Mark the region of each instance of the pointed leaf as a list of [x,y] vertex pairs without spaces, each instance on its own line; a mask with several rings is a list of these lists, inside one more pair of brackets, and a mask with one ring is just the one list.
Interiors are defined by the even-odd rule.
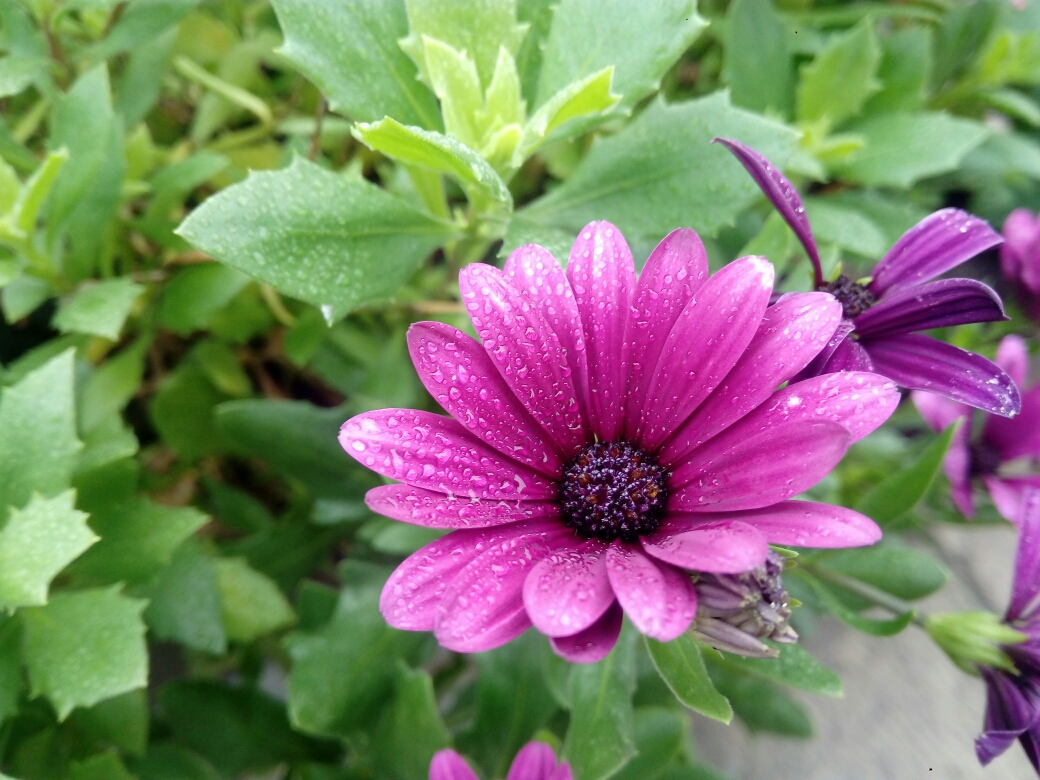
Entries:
[[124,323],[137,299],[144,290],[143,286],[134,282],[128,277],[121,277],[83,286],[61,307],[51,322],[62,333],[74,332],[90,334],[113,340],[118,339]]
[[727,10],[725,52],[726,56],[725,75],[730,88],[734,104],[763,113],[769,113],[789,119],[793,102],[794,78],[793,57],[787,43],[787,27],[770,0],[734,0]]
[[259,637],[282,629],[294,623],[296,619],[295,613],[275,583],[265,575],[253,569],[242,559],[219,558],[214,561],[221,600],[221,609],[226,636],[233,641],[249,642]]
[[899,633],[913,621],[916,612],[911,610],[890,619],[876,619],[864,617],[849,608],[825,585],[803,569],[797,569],[790,574],[807,583],[829,612],[846,624],[864,633],[874,636],[891,636]]
[[451,736],[441,719],[431,677],[425,670],[412,670],[399,662],[394,699],[385,712],[376,731],[375,746],[377,776],[389,780],[409,780],[423,777],[427,772],[434,754],[451,744]]
[[690,634],[684,634],[672,642],[662,643],[646,637],[646,643],[652,660],[662,678],[678,699],[688,707],[706,716],[727,724],[731,721],[733,712],[725,696],[717,691],[707,673],[699,644]]
[[800,122],[828,121],[832,127],[859,113],[867,99],[881,88],[875,76],[882,55],[873,30],[873,19],[868,17],[849,32],[833,37],[811,63],[803,68],[797,94],[797,117]]
[[[613,93],[612,86],[614,67],[610,66],[581,80],[572,83],[554,95],[542,105],[525,126],[514,156],[513,166],[517,167],[538,148],[552,132],[574,118],[605,113],[617,103],[621,96]],[[560,137],[566,137],[566,133],[562,133]]]
[[746,658],[722,652],[725,664],[739,668],[749,673],[771,681],[781,683],[817,694],[833,697],[839,697],[843,694],[841,681],[835,673],[814,658],[799,645],[774,645],[781,655],[775,659]]

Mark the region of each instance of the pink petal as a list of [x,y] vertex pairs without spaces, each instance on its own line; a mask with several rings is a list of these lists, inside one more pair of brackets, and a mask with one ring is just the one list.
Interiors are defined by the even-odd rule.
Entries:
[[518,752],[511,765],[506,780],[548,780],[557,764],[555,754],[551,746],[543,742],[533,741],[528,743]]
[[510,284],[538,307],[544,318],[556,335],[566,354],[579,400],[583,408],[588,404],[588,370],[585,338],[576,302],[569,282],[559,262],[543,247],[533,244],[519,247],[510,254],[505,264],[503,273]]
[[697,604],[696,593],[689,576],[669,565],[649,558],[635,545],[614,543],[607,554],[607,567],[611,585],[623,610],[641,633],[663,642],[673,641],[688,629],[696,614]]
[[548,636],[569,636],[584,630],[600,618],[614,600],[607,573],[606,556],[607,544],[599,540],[590,540],[556,550],[540,561],[527,577],[523,590],[523,598],[531,621],[539,631]]
[[1020,335],[1013,334],[1003,337],[998,347],[994,362],[1009,375],[1014,383],[1021,389],[1025,384],[1028,375],[1029,365],[1028,347],[1024,339]]
[[983,431],[983,441],[997,448],[1000,454],[1000,461],[1009,461],[1024,457],[1036,459],[1040,458],[1040,384],[1023,393],[1020,413],[1013,420],[993,415],[986,415]]
[[[960,418],[970,418],[973,411],[971,407],[935,394],[922,391],[912,391],[911,398],[915,406],[927,425],[936,433],[940,432]],[[966,424],[970,429],[970,420]]]
[[1015,565],[1014,586],[1012,596],[1007,613],[1007,620],[1029,619],[1035,616],[1040,598],[1040,490],[1033,489],[1025,491],[1022,506],[1019,513],[1019,524],[1020,531]]
[[524,581],[536,564],[573,534],[572,530],[558,523],[551,523],[548,528],[543,524],[531,524],[529,531],[506,538],[474,558],[453,578],[437,608],[434,631],[438,641],[445,648],[459,652],[478,652],[492,649],[511,641],[530,627],[531,623],[524,606],[523,593]]
[[1040,475],[1021,477],[1015,477],[1001,478],[994,475],[983,476],[985,484],[998,511],[1003,517],[1016,526],[1020,526],[1023,500],[1026,492],[1031,489],[1040,489]]
[[692,453],[689,460],[673,473],[671,484],[677,488],[669,500],[669,511],[731,511],[760,508],[790,498],[815,484],[834,468],[844,455],[851,441],[851,436],[845,428],[829,420],[799,420],[780,423],[746,438],[736,437],[734,427]]
[[842,319],[837,326],[829,340],[817,356],[810,361],[803,371],[792,378],[793,383],[803,379],[831,372],[828,366],[832,356],[846,341],[855,328],[851,320]]
[[507,283],[500,271],[488,265],[474,263],[462,269],[459,278],[460,290],[464,304],[484,347],[507,384],[532,417],[555,439],[566,458],[578,450],[585,440],[577,394],[565,351],[556,335],[542,316],[538,307]]
[[641,446],[651,450],[658,448],[721,382],[737,362],[756,332],[768,304],[773,280],[773,266],[763,258],[748,257],[730,263],[708,280],[682,312],[667,338],[648,390],[648,395],[639,426]]
[[640,539],[644,550],[655,558],[686,570],[716,573],[742,573],[764,562],[768,552],[768,543],[762,533],[749,524],[729,519],[704,523],[685,515],[677,514],[668,516],[656,532]]
[[881,540],[881,530],[871,519],[851,509],[808,501],[788,500],[760,509],[731,513],[699,513],[679,516],[694,529],[702,525],[737,520],[756,529],[771,544],[820,548],[839,548],[869,545]]
[[636,286],[636,276],[631,252],[621,232],[607,221],[591,223],[582,229],[572,247],[566,273],[575,297],[586,341],[589,383],[589,416],[593,432],[603,441],[615,441],[622,431],[625,388],[627,370],[624,353],[625,331]]
[[473,338],[448,325],[437,322],[421,322],[413,325],[408,331],[408,344],[412,359],[421,380],[434,399],[457,421],[478,438],[505,455],[555,479],[562,472],[562,461],[552,442],[552,438],[529,416],[500,375],[487,353]]
[[668,441],[658,453],[660,461],[667,464],[676,463],[693,449],[728,427],[769,398],[778,386],[805,367],[827,342],[843,316],[840,304],[829,294],[816,292],[787,295],[766,310],[761,325],[737,363],[719,386]]
[[429,772],[429,780],[479,780],[479,778],[455,750],[445,749],[435,754],[431,762]]
[[1038,239],[1040,235],[1035,217],[1026,209],[1019,208],[1010,212],[1003,226],[1003,234],[1005,242],[1000,248],[1000,256],[1003,275],[1010,280],[1018,280],[1023,266],[1028,258],[1035,254]]
[[[574,780],[574,778],[569,765],[567,762],[561,762],[549,777],[548,780]],[[574,659],[574,662],[581,663],[582,661]]]
[[363,465],[384,476],[413,486],[453,495],[486,499],[547,499],[556,496],[555,482],[508,458],[480,442],[454,420],[428,412],[406,409],[385,409],[358,415],[345,422],[340,431],[339,440],[344,449]]
[[518,521],[544,518],[559,519],[559,510],[556,502],[538,501],[527,501],[483,500],[458,497],[404,485],[395,485],[378,486],[368,491],[365,498],[366,503],[373,512],[400,521],[425,527],[458,529],[490,527]]
[[673,231],[661,241],[651,254],[639,276],[627,337],[627,350],[630,357],[626,401],[626,436],[633,439],[646,396],[648,386],[667,337],[678,317],[689,301],[708,278],[708,265],[704,246],[694,230],[687,228],[681,228]]
[[516,523],[485,529],[459,530],[437,539],[411,555],[393,572],[384,587],[380,598],[380,610],[390,626],[406,630],[433,630],[435,623],[436,609],[454,577],[474,559],[494,546],[501,545],[516,536],[523,536],[536,530],[546,534],[560,525],[553,521],[539,523]]
[[[550,637],[550,646],[557,655],[573,663],[594,663],[606,657],[613,648],[620,634],[623,622],[624,612],[615,600],[603,615],[591,626],[575,635],[568,637]],[[559,777],[570,778],[569,773]],[[551,777],[556,780],[557,774]]]

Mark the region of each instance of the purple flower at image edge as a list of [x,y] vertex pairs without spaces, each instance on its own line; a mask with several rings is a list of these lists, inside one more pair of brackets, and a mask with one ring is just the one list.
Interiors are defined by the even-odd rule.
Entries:
[[642,634],[669,642],[689,629],[698,611],[692,572],[739,575],[765,563],[770,544],[843,548],[874,543],[881,532],[871,520],[849,509],[793,499],[831,471],[851,444],[887,420],[898,402],[898,389],[883,376],[855,371],[823,376],[775,390],[810,363],[830,339],[842,316],[834,297],[820,292],[787,295],[770,307],[773,268],[761,257],[738,259],[709,278],[706,255],[696,232],[679,228],[660,242],[637,279],[631,252],[618,229],[598,221],[580,231],[565,271],[546,249],[526,245],[511,253],[502,271],[484,264],[470,264],[459,274],[462,299],[482,342],[440,322],[416,323],[408,333],[409,349],[422,382],[451,418],[423,411],[392,409],[360,414],[342,425],[340,443],[360,463],[400,483],[374,488],[365,497],[372,511],[404,522],[452,531],[408,557],[390,577],[382,593],[381,612],[395,628],[434,632],[441,646],[460,652],[484,651],[507,643],[533,625],[549,638],[555,652],[573,662],[595,662],[611,651],[626,614]]
[[[528,743],[519,751],[512,764],[505,780],[573,780],[573,775],[567,762],[558,762],[552,747],[545,743],[534,741]],[[430,766],[429,780],[480,780],[476,774],[459,754],[449,748],[435,754]]]
[[976,740],[976,755],[984,766],[1004,752],[1018,738],[1035,770],[1040,774],[1040,490],[1030,489],[1025,494],[1020,512],[1021,523],[1011,600],[1004,620],[1005,624],[1025,634],[1025,642],[1001,647],[1012,663],[1017,673],[985,666],[979,667],[987,690],[987,704],[984,719],[984,731]]
[[1010,417],[1018,412],[1020,401],[1017,390],[1006,373],[984,357],[918,333],[927,329],[973,323],[1007,320],[999,297],[991,288],[973,279],[934,279],[974,256],[1001,243],[1002,239],[986,222],[959,209],[947,208],[933,213],[906,232],[882,258],[868,277],[856,282],[842,275],[832,281],[824,280],[819,255],[803,203],[794,186],[760,153],[734,140],[716,138],[737,157],[802,243],[813,265],[815,289],[833,293],[842,304],[844,317],[834,337],[799,378],[847,370],[876,371],[908,389],[926,390],[994,414]]
[[987,415],[978,437],[973,436],[974,410],[970,407],[933,394],[918,391],[911,394],[915,405],[929,427],[938,433],[961,418],[964,422],[956,433],[944,460],[943,467],[951,488],[951,496],[958,509],[967,517],[974,517],[973,481],[978,478],[984,483],[1001,515],[1017,525],[1024,492],[1031,487],[1040,489],[1040,473],[1036,473],[1035,464],[1040,458],[1040,383],[1025,390],[1025,383],[1028,372],[1028,354],[1026,345],[1021,337],[1013,335],[1004,338],[998,347],[996,362],[1022,390],[1021,413],[1012,420],[994,415]]
[[1040,215],[1035,216],[1026,209],[1015,209],[1008,216],[1003,227],[1004,244],[1001,246],[1000,257],[1003,276],[1016,286],[1019,299],[1030,317],[1040,320]]

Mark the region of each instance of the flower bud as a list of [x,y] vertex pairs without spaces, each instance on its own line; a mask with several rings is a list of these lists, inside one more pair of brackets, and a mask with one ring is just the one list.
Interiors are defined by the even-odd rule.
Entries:
[[1021,643],[1026,640],[1027,636],[1002,622],[999,616],[988,612],[959,612],[933,615],[926,620],[925,627],[932,639],[961,669],[977,675],[977,664],[1016,673],[1015,666],[1001,646]]

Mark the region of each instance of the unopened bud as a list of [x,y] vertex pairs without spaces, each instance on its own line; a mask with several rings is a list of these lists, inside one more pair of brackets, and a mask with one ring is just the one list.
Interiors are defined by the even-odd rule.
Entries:
[[961,669],[977,675],[977,666],[981,665],[1016,673],[1016,667],[1002,646],[1018,644],[1026,640],[1027,636],[1003,622],[996,614],[985,612],[960,612],[932,615],[925,621],[925,628],[932,639]]

